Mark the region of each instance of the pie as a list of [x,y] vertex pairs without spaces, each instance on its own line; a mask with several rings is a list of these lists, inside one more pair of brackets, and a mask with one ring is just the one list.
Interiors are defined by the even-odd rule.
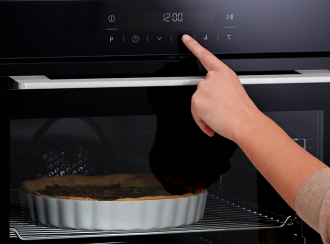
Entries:
[[22,186],[23,190],[31,194],[52,198],[103,201],[125,201],[148,200],[168,199],[192,196],[203,191],[202,189],[194,194],[192,193],[187,193],[180,195],[174,195],[165,190],[155,177],[151,174],[138,173],[140,174],[119,174],[95,176],[74,175],[70,174],[62,176],[57,176],[49,178],[40,178],[36,180],[30,180],[23,182]]

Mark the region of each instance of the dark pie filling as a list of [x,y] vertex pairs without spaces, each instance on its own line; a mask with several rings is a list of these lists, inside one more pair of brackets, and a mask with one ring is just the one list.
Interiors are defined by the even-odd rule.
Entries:
[[164,189],[160,187],[148,188],[150,187],[121,187],[120,183],[116,184],[105,186],[92,186],[88,185],[84,186],[76,186],[72,187],[66,186],[60,186],[56,184],[53,186],[46,186],[44,190],[38,190],[38,192],[44,195],[51,196],[67,196],[78,197],[89,198],[97,200],[110,201],[115,200],[121,198],[138,198],[148,196],[169,196],[173,195],[169,193]]

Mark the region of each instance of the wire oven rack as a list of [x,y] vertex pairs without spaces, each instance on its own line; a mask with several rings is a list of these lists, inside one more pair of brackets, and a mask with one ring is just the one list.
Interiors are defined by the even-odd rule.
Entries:
[[10,212],[10,238],[19,238],[22,240],[39,240],[62,239],[77,238],[114,237],[138,235],[173,234],[221,231],[240,230],[250,230],[276,228],[280,228],[286,225],[290,225],[291,216],[287,216],[263,214],[250,207],[242,205],[242,203],[226,199],[220,196],[209,193],[207,200],[203,219],[196,223],[191,225],[173,228],[157,229],[143,230],[121,231],[97,231],[69,229],[45,226],[32,223],[23,216],[21,205],[11,205]]

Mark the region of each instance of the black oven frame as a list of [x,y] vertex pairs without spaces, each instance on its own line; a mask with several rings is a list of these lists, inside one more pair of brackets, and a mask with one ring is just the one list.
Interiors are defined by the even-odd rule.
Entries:
[[[7,232],[10,227],[9,221],[17,209],[15,207],[17,203],[11,202],[10,181],[10,121],[14,119],[109,116],[144,115],[150,115],[154,114],[145,96],[145,87],[81,88],[67,89],[21,90],[13,90],[11,76],[45,75],[51,78],[96,78],[165,77],[205,76],[206,71],[198,60],[192,54],[166,56],[158,55],[85,57],[22,58],[0,59],[0,146],[0,152],[3,156],[2,163],[1,191],[3,196],[0,201],[4,209],[3,213],[4,217],[0,220],[2,225],[0,238],[8,242],[16,242],[18,238],[10,238],[16,235],[14,230]],[[257,84],[248,84],[244,85],[250,97],[263,112],[320,110],[324,110],[324,148],[330,147],[330,99],[327,92],[330,88],[330,83],[316,83],[312,81],[307,83]],[[279,53],[249,53],[216,55],[239,75],[269,75],[296,74],[295,70],[330,69],[330,51],[309,52],[295,53],[291,52]],[[320,242],[320,237],[296,217],[293,211],[286,210],[282,214],[281,209],[270,209],[276,216],[284,215],[284,228],[260,230],[260,234],[265,242],[269,241],[301,243],[305,241]],[[204,230],[195,233],[189,231],[168,235],[135,235],[123,237],[103,237],[94,238],[90,235],[87,241],[132,241],[137,243],[171,242],[173,236],[180,238],[190,236],[194,238],[188,240],[198,239],[202,243],[210,242],[218,243],[221,238],[217,235],[223,231]],[[21,34],[7,24],[3,34],[10,38],[10,33]],[[324,162],[330,166],[330,151],[324,149]],[[69,241],[86,242],[85,236],[76,236]],[[13,13],[6,13],[2,16],[12,17],[20,23],[20,19]],[[224,233],[233,233],[230,240],[235,243],[235,232],[235,228]],[[217,186],[213,189],[215,198],[220,197]],[[243,235],[249,236],[254,230],[248,230]],[[17,6],[17,10],[27,13],[25,9]],[[17,44],[14,39],[9,45]],[[292,216],[289,220],[285,222],[287,216]],[[11,2],[16,2],[4,0],[4,4]],[[244,198],[238,205],[246,201]],[[28,37],[33,40],[33,34]],[[0,19],[5,23],[6,18]],[[116,104],[109,108],[109,104]],[[227,191],[226,198],[230,195]],[[58,242],[57,238],[52,242]],[[231,197],[237,200],[236,196]]]

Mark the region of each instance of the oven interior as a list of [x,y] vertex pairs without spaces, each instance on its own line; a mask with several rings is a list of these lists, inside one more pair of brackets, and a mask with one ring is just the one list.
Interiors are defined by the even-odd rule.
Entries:
[[[144,89],[152,112],[137,114],[117,114],[110,108],[116,105],[108,104],[110,116],[38,117],[32,114],[31,118],[11,118],[10,123],[10,239],[56,241],[63,239],[81,240],[114,241],[109,243],[261,243],[288,241],[299,242],[306,237],[301,234],[304,224],[256,170],[240,148],[234,143],[218,135],[210,138],[203,134],[194,122],[190,114],[190,101],[183,98],[190,95],[196,87],[185,88],[181,87],[168,88],[156,88]],[[188,226],[160,229],[124,231],[98,231],[66,229],[31,223],[25,214],[20,199],[19,189],[23,181],[43,177],[61,176],[67,174],[98,175],[129,173],[156,173],[159,161],[168,172],[179,172],[200,179],[209,188],[204,217],[200,222]],[[283,128],[293,140],[321,160],[323,159],[324,112],[320,110],[310,110],[308,111],[278,111],[265,113]],[[171,100],[164,104],[163,89],[171,93]],[[58,106],[54,105],[44,114],[49,114]],[[77,110],[84,111],[84,105]],[[285,229],[284,234],[279,230]],[[187,102],[178,102],[183,99]]]

